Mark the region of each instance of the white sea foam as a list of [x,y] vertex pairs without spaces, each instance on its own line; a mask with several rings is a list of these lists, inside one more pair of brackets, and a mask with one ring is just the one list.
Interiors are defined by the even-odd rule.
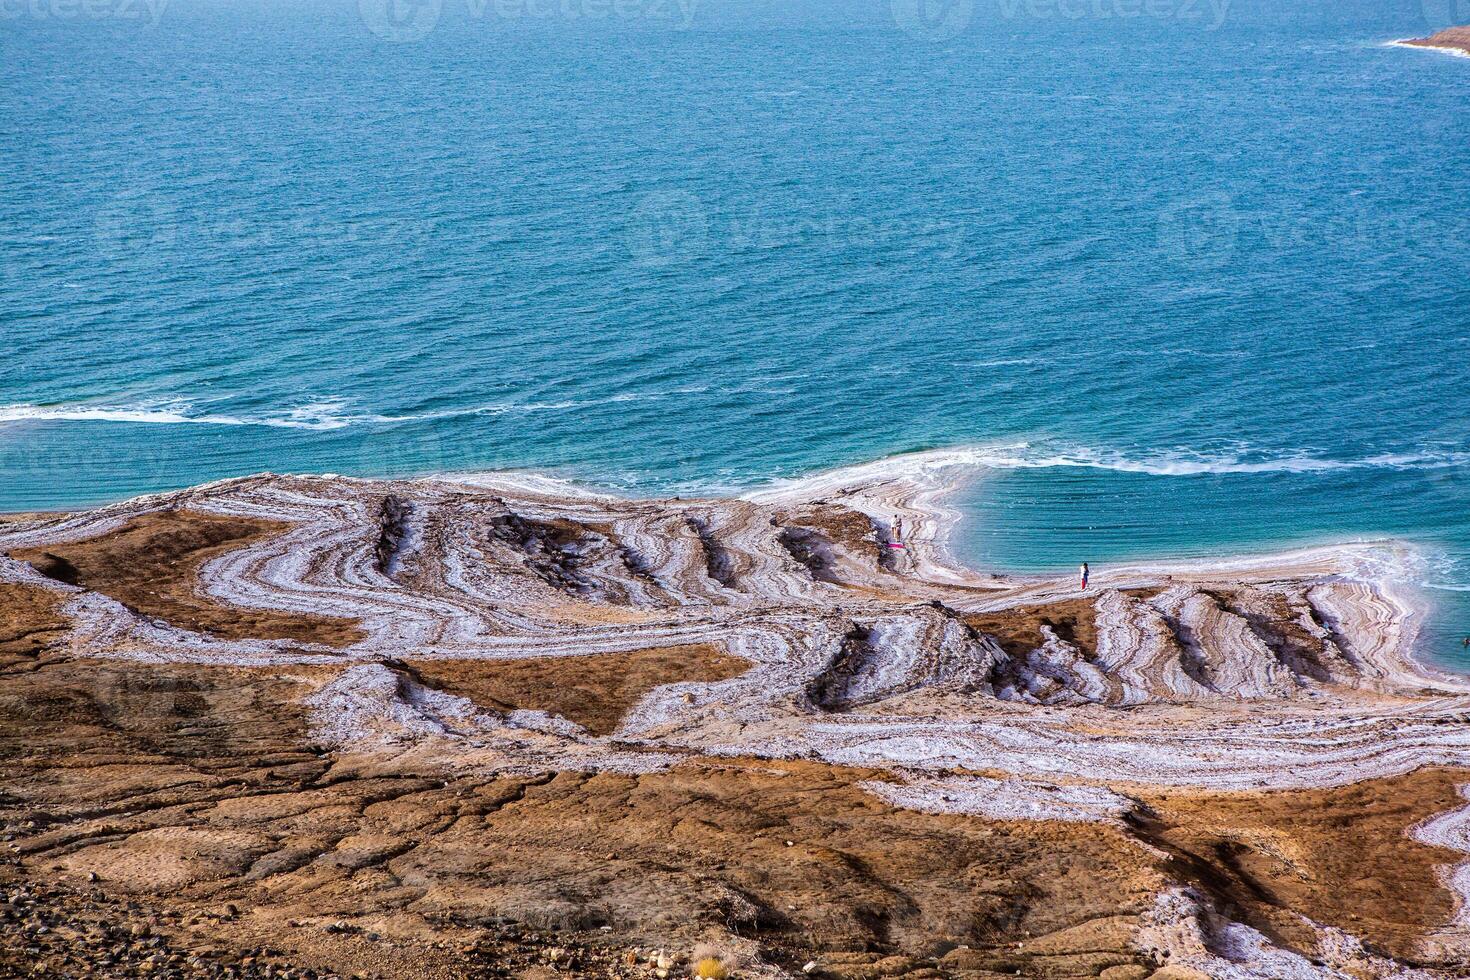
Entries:
[[1451,468],[1470,465],[1470,452],[1416,452],[1378,455],[1348,460],[1325,458],[1305,454],[1287,453],[1254,459],[1244,455],[1226,454],[1212,456],[1183,450],[1132,458],[1121,453],[1080,448],[1053,452],[1002,454],[981,464],[1002,468],[1037,468],[1060,467],[1090,468],[1159,476],[1183,476],[1272,473],[1311,473],[1366,469],[1388,469],[1407,470]]
[[603,398],[491,403],[460,408],[408,414],[350,413],[346,411],[347,400],[339,398],[322,399],[286,409],[255,414],[228,414],[196,411],[193,402],[187,399],[149,400],[130,404],[86,403],[51,405],[17,404],[0,407],[0,425],[29,421],[254,426],[316,430],[338,429],[356,425],[391,424],[490,415],[503,415],[584,409],[619,403],[661,400],[669,395],[656,393],[620,393]]
[[1408,43],[1411,39],[1400,39],[1388,42],[1385,46],[1394,47],[1400,47],[1446,54],[1462,58],[1470,58],[1470,53],[1458,48],[1446,46],[1417,44]]
[[181,401],[147,402],[131,405],[84,404],[45,406],[21,404],[0,407],[0,425],[27,421],[102,422],[148,424],[180,424],[242,426],[259,426],[313,430],[343,429],[354,421],[339,414],[344,402],[335,399],[315,402],[291,408],[279,413],[256,416],[242,416],[210,413],[193,414],[189,403]]
[[1110,450],[1099,450],[1050,442],[1019,442],[905,454],[808,476],[774,481],[749,495],[756,500],[778,497],[824,484],[839,485],[885,479],[911,478],[949,469],[1004,469],[1084,468],[1158,476],[1181,476],[1280,473],[1312,473],[1370,469],[1405,470],[1437,470],[1470,466],[1470,452],[1438,450],[1375,455],[1345,460],[1288,452],[1254,458],[1247,452],[1211,455],[1183,449],[1133,456]]
[[[1137,453],[1097,448],[1049,439],[960,447],[899,455],[834,471],[775,481],[752,492],[753,500],[830,481],[918,475],[949,468],[998,469],[1082,468],[1167,477],[1243,474],[1303,474],[1358,470],[1438,470],[1470,467],[1470,451],[1430,448],[1341,459],[1324,457],[1305,451],[1232,451],[1209,453],[1182,447]],[[549,401],[508,401],[419,413],[387,414],[348,411],[346,398],[322,398],[297,406],[254,413],[223,413],[197,410],[188,398],[160,399],[135,403],[19,404],[0,406],[0,426],[33,421],[256,426],[321,431],[360,425],[386,425],[457,418],[590,409],[613,404],[661,400],[685,392],[626,392],[598,398]],[[730,492],[730,486],[704,488],[705,492]]]

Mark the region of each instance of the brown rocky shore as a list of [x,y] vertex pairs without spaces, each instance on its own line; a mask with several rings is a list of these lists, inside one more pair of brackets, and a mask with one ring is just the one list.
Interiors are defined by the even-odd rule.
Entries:
[[1460,26],[1445,29],[1425,38],[1406,39],[1397,43],[1404,45],[1438,49],[1452,52],[1470,57],[1470,26]]
[[1363,573],[1369,546],[1223,563],[1100,569],[1084,593],[1072,579],[990,576],[956,566],[943,548],[956,461],[936,454],[847,471],[739,499],[623,500],[532,477],[393,482],[261,475],[67,515],[30,515],[0,523],[0,976],[398,978],[603,976],[1048,977],[1440,977],[1470,972],[1465,906],[1470,846],[1470,686],[1412,661],[1418,609]]

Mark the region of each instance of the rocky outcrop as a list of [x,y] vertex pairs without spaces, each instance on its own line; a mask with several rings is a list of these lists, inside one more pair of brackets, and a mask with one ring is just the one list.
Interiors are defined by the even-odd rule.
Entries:
[[[389,658],[469,660],[615,654],[657,647],[707,644],[752,664],[746,674],[675,692],[651,690],[618,734],[649,748],[787,756],[797,752],[879,766],[981,765],[1023,774],[1040,765],[1081,776],[1225,786],[1328,784],[1464,757],[1470,732],[1447,721],[1470,711],[1464,684],[1423,671],[1409,657],[1416,612],[1377,583],[1346,576],[1353,556],[1324,551],[1231,568],[1102,571],[1084,595],[1070,581],[982,576],[942,562],[934,514],[905,509],[923,490],[898,480],[856,484],[817,502],[790,488],[780,500],[633,501],[589,495],[549,496],[515,487],[274,477],[241,480],[0,530],[0,548],[23,559],[0,559],[0,575],[52,583],[72,624],[70,642],[96,657],[223,666],[373,664]],[[910,532],[912,571],[888,571],[873,557],[885,515],[901,513]],[[1178,708],[1232,718],[1204,752],[1167,712]],[[449,755],[486,734],[439,724],[434,741]],[[1023,706],[1097,712],[1079,739],[1067,714],[1014,711]],[[133,583],[127,569],[167,568],[175,584]],[[604,743],[549,729],[582,756]],[[397,715],[381,706],[363,716],[385,726]]]
[[383,496],[379,516],[379,537],[375,551],[376,566],[379,572],[391,578],[396,572],[409,541],[410,530],[409,525],[413,507],[405,499],[393,494]]
[[1447,28],[1427,37],[1403,40],[1395,43],[1402,45],[1441,50],[1470,58],[1470,25]]
[[[549,921],[592,930],[637,908],[636,928],[659,932],[638,877],[655,867],[662,887],[750,931],[817,930],[832,944],[933,951],[948,936],[1020,935],[1028,908],[1052,907],[1006,872],[1007,863],[1063,875],[1042,853],[1059,846],[1099,881],[1130,860],[1129,930],[1154,908],[1152,950],[1207,969],[1296,969],[1319,953],[1279,949],[1276,932],[1230,930],[1211,920],[1209,889],[1223,893],[1237,847],[1284,853],[1269,833],[1187,847],[1144,793],[1330,793],[1377,779],[1420,779],[1425,766],[1470,766],[1470,687],[1413,661],[1419,611],[1386,583],[1361,576],[1362,551],[1327,549],[1209,565],[1096,569],[1088,592],[1066,578],[984,575],[947,558],[944,466],[930,459],[908,469],[865,468],[738,499],[630,500],[508,479],[387,481],[261,476],[140,499],[90,512],[0,523],[0,590],[22,613],[0,609],[5,675],[36,686],[7,700],[14,733],[44,729],[51,745],[81,745],[78,772],[126,761],[160,796],[132,802],[126,777],[105,778],[106,798],[75,804],[42,783],[63,752],[6,784],[63,834],[26,833],[27,847],[50,863],[156,883],[165,870],[209,898],[213,882],[273,881],[270,896],[239,885],[264,907],[289,906],[350,864],[354,888],[446,920],[524,907]],[[569,855],[557,849],[534,877],[502,879],[476,864],[484,908],[458,905],[455,864],[485,851],[476,831],[545,787],[557,786],[548,840],[593,799],[601,821],[577,847],[594,848],[632,819],[651,863],[578,878],[573,901],[551,885]],[[758,877],[738,881],[702,871],[696,858],[669,851],[728,826],[729,840],[700,854],[720,863],[771,827],[812,854],[801,881],[821,879],[842,895],[805,922]],[[837,845],[857,825],[893,841],[921,826],[923,858],[896,870],[883,847]],[[984,864],[969,885],[985,924],[960,919],[938,883]],[[975,957],[951,945],[946,968],[1015,972],[1012,952]],[[1045,926],[1064,932],[1106,912],[1106,889]],[[1113,943],[1106,957],[1067,963],[1089,971],[1131,964],[1142,952]],[[1031,824],[1002,849],[967,820]],[[1459,818],[1420,824],[1423,841],[1459,846]],[[776,799],[728,802],[698,795],[738,764],[728,790]],[[263,816],[238,825],[226,800],[249,787]],[[803,815],[810,778],[842,819]],[[1462,953],[1457,926],[1435,932],[1437,963]],[[177,768],[195,758],[229,760],[219,778]],[[677,819],[647,809],[674,785],[681,794]],[[902,518],[903,561],[885,561],[886,534]],[[337,782],[367,785],[368,802],[336,800]],[[431,808],[382,806],[401,786]],[[320,808],[333,831],[328,845],[303,816]],[[305,773],[273,802],[274,773]],[[1096,936],[1052,938],[1083,957]],[[20,772],[30,746],[18,733],[8,765]],[[1441,779],[1409,822],[1433,817]],[[1463,892],[1470,878],[1446,869],[1443,881]],[[1369,976],[1396,967],[1364,956]]]

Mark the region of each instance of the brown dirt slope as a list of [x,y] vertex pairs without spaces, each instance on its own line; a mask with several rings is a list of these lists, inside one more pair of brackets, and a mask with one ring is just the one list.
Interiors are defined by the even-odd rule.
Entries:
[[464,977],[512,923],[519,956],[542,956],[540,934],[594,959],[607,944],[689,950],[712,935],[753,940],[770,960],[793,969],[814,957],[828,976],[935,975],[1095,976],[1112,966],[1146,967],[1127,939],[1138,914],[1170,880],[1194,882],[1224,905],[1292,943],[1290,908],[1343,924],[1389,949],[1411,952],[1413,937],[1445,921],[1451,902],[1435,879],[1435,864],[1459,858],[1407,840],[1406,827],[1455,805],[1454,784],[1464,773],[1431,770],[1333,791],[1247,794],[1159,794],[1146,800],[1156,816],[1136,827],[990,820],[895,810],[855,785],[880,774],[801,761],[694,760],[665,773],[497,776],[397,761],[345,763],[311,745],[299,698],[337,668],[231,669],[42,659],[35,670],[8,678],[0,718],[0,815],[24,880],[154,908],[180,956],[213,947],[237,958],[264,947],[299,968],[376,977]]
[[60,611],[64,596],[43,588],[15,583],[0,583],[0,665],[7,665],[16,658],[28,658],[36,656],[64,635],[69,625],[67,619]]
[[709,643],[644,649],[618,654],[501,661],[435,660],[411,660],[407,662],[427,685],[468,698],[482,706],[502,711],[529,709],[558,714],[598,734],[612,733],[627,710],[656,686],[687,681],[713,682],[739,676],[751,667],[750,661],[728,655]]
[[[831,953],[861,976],[866,962],[899,956],[909,972],[948,954],[1037,975],[1072,975],[1138,959],[1115,934],[1110,947],[1016,952],[1016,941],[1140,911],[1163,880],[1123,830],[1111,827],[997,822],[896,810],[854,785],[877,773],[798,762],[692,762],[669,772],[638,775],[577,773],[515,777],[345,766],[309,746],[297,698],[305,686],[264,671],[158,667],[144,684],[133,665],[53,661],[22,677],[0,717],[0,812],[31,880],[150,904],[204,924],[179,933],[181,945],[272,946],[295,964],[375,976],[411,976],[410,965],[443,961],[434,941],[459,943],[505,921],[563,933],[568,944],[614,939],[625,944],[692,944],[709,930],[751,938],[788,967]],[[339,919],[362,931],[328,932]]]
[[1440,849],[1413,841],[1404,832],[1426,816],[1463,805],[1455,787],[1468,779],[1462,770],[1424,769],[1399,778],[1372,780],[1329,790],[1161,796],[1146,799],[1158,817],[1145,823],[1142,834],[1176,855],[1175,873],[1199,883],[1248,922],[1290,944],[1306,944],[1309,938],[1293,911],[1353,933],[1397,957],[1412,961],[1417,940],[1453,915],[1454,899],[1439,881],[1439,868],[1456,858]]
[[1047,626],[1062,639],[1073,644],[1086,653],[1094,652],[1096,648],[1095,614],[1091,600],[1078,598],[1041,605],[1017,607],[989,613],[971,613],[964,617],[966,623],[980,632],[992,635],[1006,652],[1013,656],[1021,656],[1042,644],[1041,626]]
[[[822,976],[1145,976],[1155,965],[1130,946],[1131,928],[1163,887],[1192,883],[1221,910],[1312,956],[1299,913],[1341,927],[1412,964],[1418,942],[1454,913],[1440,870],[1464,856],[1415,843],[1404,833],[1418,821],[1458,806],[1465,771],[1432,769],[1330,790],[1243,793],[1153,792],[1140,795],[1146,814],[1125,824],[1004,821],[894,809],[858,785],[883,774],[808,761],[698,758],[663,772],[484,773],[407,753],[341,758],[314,742],[301,700],[342,669],[336,666],[231,667],[80,659],[56,642],[67,628],[57,592],[0,585],[0,669],[0,712],[0,974],[42,964],[39,976],[92,975],[465,978],[541,969],[654,980],[653,967],[622,956],[661,946],[684,954],[709,941],[793,970],[814,959]],[[52,577],[102,591],[146,613],[226,636],[270,636],[346,644],[359,635],[353,623],[225,607],[197,594],[197,570],[205,560],[284,528],[182,511],[141,517],[98,539],[19,554]],[[656,684],[735,677],[750,665],[708,643],[538,661],[409,660],[423,681],[492,707],[552,710],[601,733],[613,730],[627,709]],[[1013,644],[1036,644],[1043,624],[1086,650],[1096,645],[1089,605],[1074,601],[975,616],[971,622]]]
[[229,606],[202,596],[197,587],[197,570],[209,559],[284,531],[288,526],[273,522],[211,515],[187,510],[145,514],[102,536],[68,544],[15,550],[10,557],[26,562],[53,579],[108,595],[141,613],[178,626],[230,639],[286,639],[345,647],[363,638],[352,621]]

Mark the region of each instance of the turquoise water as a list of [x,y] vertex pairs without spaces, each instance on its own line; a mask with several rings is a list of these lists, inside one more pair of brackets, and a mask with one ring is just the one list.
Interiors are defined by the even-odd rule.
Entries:
[[0,20],[0,332],[0,510],[76,506],[258,470],[388,474],[509,467],[549,469],[634,493],[728,489],[920,448],[987,445],[999,469],[967,492],[961,550],[979,563],[1020,570],[1394,536],[1421,549],[1401,572],[1437,602],[1429,651],[1456,664],[1470,607],[1470,60],[1382,45],[1433,27],[1443,4],[1165,4],[1072,6],[1003,0],[924,10],[913,2],[660,4],[507,6],[189,5],[63,18],[48,0]]

